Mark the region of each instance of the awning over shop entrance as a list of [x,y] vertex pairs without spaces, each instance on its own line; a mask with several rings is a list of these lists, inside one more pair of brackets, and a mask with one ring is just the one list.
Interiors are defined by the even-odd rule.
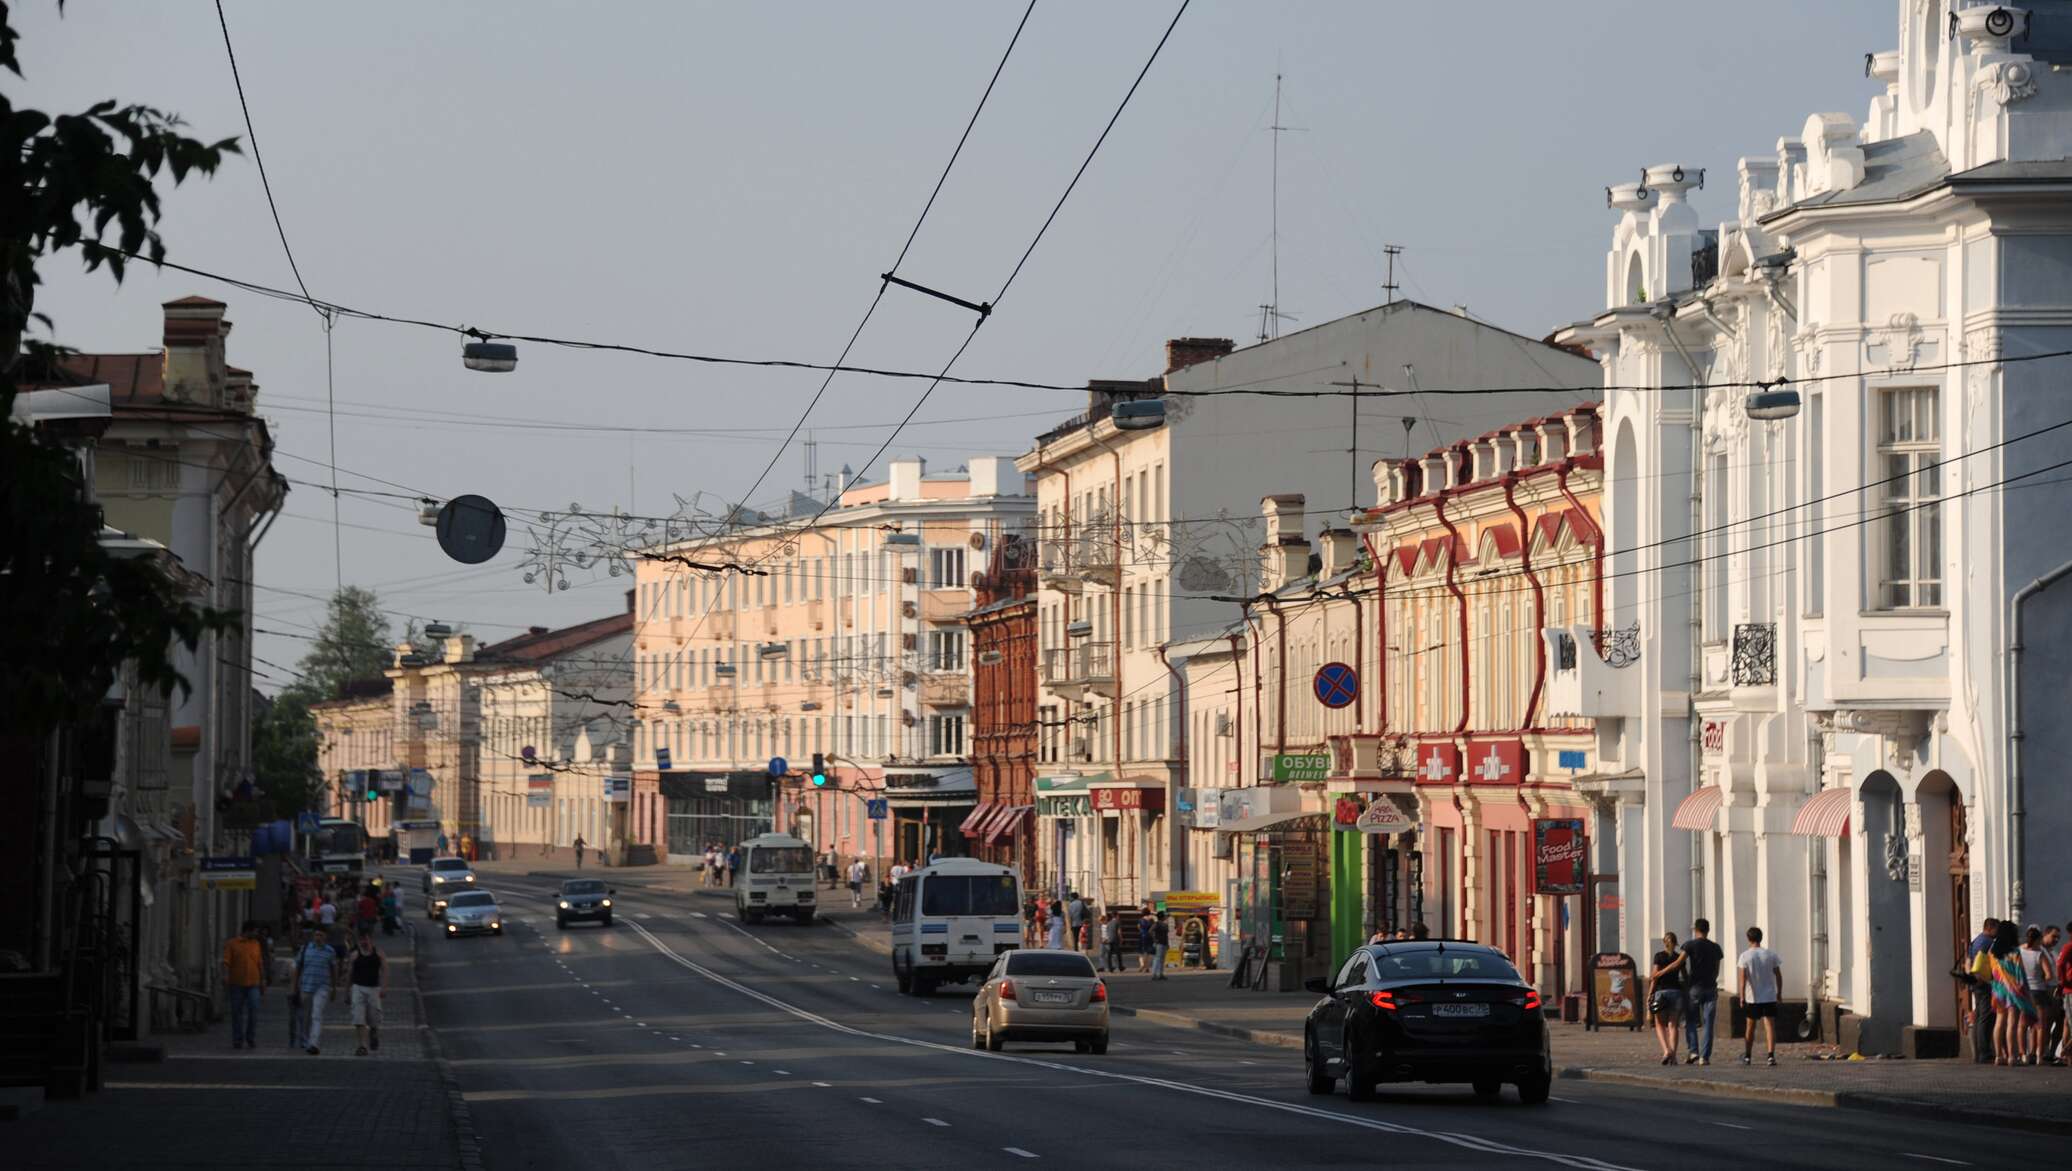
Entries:
[[1853,795],[1846,786],[1819,791],[1801,806],[1794,819],[1791,831],[1797,835],[1837,838],[1846,835],[1853,804]]
[[1679,804],[1672,818],[1672,828],[1694,831],[1712,830],[1715,826],[1715,816],[1723,801],[1724,791],[1717,786],[1704,786],[1696,789]]
[[1215,828],[1220,832],[1243,833],[1253,833],[1296,828],[1292,823],[1307,819],[1324,819],[1327,815],[1319,812],[1297,811],[1265,814],[1224,823]]
[[982,834],[987,824],[998,812],[1001,808],[999,804],[991,802],[983,802],[973,807],[972,811],[959,826],[959,832],[968,837],[976,837]]
[[1014,835],[1029,816],[1034,807],[1025,805],[1002,807],[1000,813],[987,826],[984,840],[987,845],[997,844],[1001,839]]

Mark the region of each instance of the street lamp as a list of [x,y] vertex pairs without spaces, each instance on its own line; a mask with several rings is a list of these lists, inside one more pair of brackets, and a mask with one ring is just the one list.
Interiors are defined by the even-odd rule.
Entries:
[[1744,400],[1745,412],[1750,419],[1768,421],[1781,420],[1796,416],[1801,410],[1801,396],[1795,389],[1784,388],[1752,393]]
[[476,340],[464,343],[463,356],[464,365],[467,369],[484,372],[509,372],[515,370],[518,361],[515,344]]

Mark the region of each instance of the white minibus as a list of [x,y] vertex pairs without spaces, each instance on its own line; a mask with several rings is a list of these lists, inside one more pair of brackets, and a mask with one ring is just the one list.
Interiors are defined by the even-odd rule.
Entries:
[[894,976],[900,992],[927,997],[939,983],[960,981],[988,972],[998,954],[1019,947],[1022,936],[1022,893],[1016,872],[1010,867],[968,859],[944,859],[900,878],[894,890],[891,935]]
[[800,924],[811,923],[816,911],[816,892],[812,849],[806,841],[788,835],[767,833],[740,843],[740,863],[733,879],[737,914],[742,921],[754,925],[770,915],[788,915]]

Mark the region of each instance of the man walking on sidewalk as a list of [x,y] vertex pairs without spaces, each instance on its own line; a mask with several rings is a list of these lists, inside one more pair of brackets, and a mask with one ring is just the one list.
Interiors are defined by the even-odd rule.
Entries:
[[1102,916],[1100,929],[1102,970],[1118,972],[1122,971],[1119,917],[1113,909],[1108,909]]
[[240,934],[225,942],[222,955],[223,972],[228,994],[232,1034],[232,1049],[256,1048],[256,1018],[265,983],[265,963],[256,921],[246,920]]
[[318,928],[309,931],[298,955],[296,985],[307,1015],[304,1036],[308,1055],[320,1054],[324,1012],[336,982],[338,958],[325,931]]
[[860,908],[861,891],[868,874],[868,869],[861,856],[856,856],[847,870],[847,885],[852,897],[852,909]]
[[1746,1024],[1742,1065],[1752,1064],[1752,1052],[1757,1022],[1762,1022],[1766,1045],[1766,1065],[1775,1066],[1775,1030],[1781,984],[1781,962],[1775,952],[1762,946],[1763,934],[1760,928],[1752,926],[1745,933],[1750,947],[1738,957],[1738,989]]
[[1724,957],[1723,950],[1709,938],[1709,922],[1701,917],[1693,922],[1693,937],[1680,948],[1686,957],[1685,1030],[1689,1052],[1685,1064],[1709,1065],[1716,1024],[1718,980]]
[[376,948],[372,934],[360,934],[350,964],[350,1007],[358,1043],[356,1055],[367,1055],[370,1050],[379,1050],[379,1029],[383,1021],[383,998],[385,994],[386,974],[385,958]]
[[1165,911],[1161,910],[1156,913],[1156,919],[1152,929],[1152,979],[1161,981],[1167,979],[1164,973],[1167,949],[1170,941],[1170,929]]
[[574,839],[572,844],[574,852],[576,868],[581,869],[583,865],[583,860],[586,843],[579,833]]

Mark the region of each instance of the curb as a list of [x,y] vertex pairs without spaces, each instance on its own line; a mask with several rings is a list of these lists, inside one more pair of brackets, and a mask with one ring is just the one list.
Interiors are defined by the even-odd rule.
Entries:
[[434,1061],[447,1095],[450,1115],[455,1127],[454,1154],[461,1171],[484,1171],[479,1136],[473,1121],[471,1109],[463,1096],[457,1076],[444,1052],[436,1031],[430,1025],[423,997],[422,966],[419,949],[420,933],[415,923],[408,923],[413,971],[413,1001],[424,1045]]
[[1996,1127],[2050,1135],[2072,1135],[2072,1120],[2061,1120],[1985,1108],[1952,1106],[1945,1103],[1851,1090],[1829,1091],[1787,1087],[1761,1087],[1691,1078],[1662,1078],[1621,1071],[1564,1066],[1556,1071],[1559,1079],[1592,1081],[1733,1099],[1788,1102],[1802,1105],[1906,1116],[1911,1118]]
[[1111,1014],[1131,1017],[1172,1027],[1192,1029],[1264,1046],[1299,1050],[1304,1047],[1301,1036],[1276,1030],[1262,1030],[1207,1021],[1163,1010],[1130,1008],[1111,1004],[1110,1009]]

